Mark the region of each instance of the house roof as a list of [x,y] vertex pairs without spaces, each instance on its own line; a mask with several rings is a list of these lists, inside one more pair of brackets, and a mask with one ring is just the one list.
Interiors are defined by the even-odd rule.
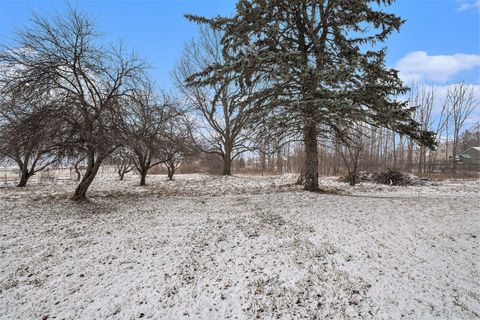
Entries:
[[472,157],[468,154],[471,153],[474,151],[473,154],[480,154],[480,147],[470,147],[461,153],[462,157],[467,158],[467,157],[469,158]]

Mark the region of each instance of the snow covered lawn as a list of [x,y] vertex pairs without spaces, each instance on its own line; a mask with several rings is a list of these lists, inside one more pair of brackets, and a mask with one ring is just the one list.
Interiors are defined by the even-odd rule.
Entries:
[[120,183],[112,176],[100,176],[91,188],[91,202],[76,204],[67,199],[76,183],[68,181],[38,184],[22,189],[7,187],[0,189],[0,319],[254,319],[358,318],[373,319],[430,319],[471,319],[480,317],[480,263],[479,255],[480,219],[480,181],[448,182],[426,187],[394,187],[365,184],[353,188],[328,178],[320,183],[334,194],[317,194],[305,192],[293,184],[295,177],[217,177],[191,175],[178,177],[175,182],[167,182],[164,177],[148,176],[146,187],[136,187],[138,177],[132,176]]

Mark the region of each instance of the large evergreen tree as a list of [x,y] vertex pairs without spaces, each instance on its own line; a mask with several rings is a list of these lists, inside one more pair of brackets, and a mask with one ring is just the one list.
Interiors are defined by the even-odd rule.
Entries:
[[412,109],[408,108],[405,102],[397,101],[394,97],[406,92],[396,71],[385,66],[386,49],[377,47],[393,32],[398,31],[403,22],[401,18],[382,10],[394,0],[238,0],[234,17],[218,17],[210,19],[203,17],[187,15],[190,20],[222,30],[224,35],[222,39],[224,63],[210,65],[187,80],[190,86],[220,82],[227,75],[237,74],[240,85],[246,89],[257,83],[262,84],[249,101],[257,105],[255,109],[262,118],[268,115],[270,123],[276,127],[292,128],[303,135],[306,155],[305,172],[305,190],[314,191],[318,189],[318,168],[317,137],[324,132],[335,132],[337,136],[342,134],[341,129],[360,122],[389,128],[412,137],[421,144],[433,146],[432,133],[421,131],[418,125],[411,117]]

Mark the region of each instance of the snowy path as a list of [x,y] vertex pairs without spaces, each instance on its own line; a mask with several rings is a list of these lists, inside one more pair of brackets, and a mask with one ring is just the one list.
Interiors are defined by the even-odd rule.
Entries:
[[351,188],[330,179],[322,181],[325,186],[343,190],[341,195],[303,193],[291,184],[293,178],[220,178],[191,176],[169,183],[154,177],[146,188],[133,187],[135,178],[121,183],[106,179],[93,187],[91,203],[75,204],[66,199],[74,184],[35,186],[22,190],[8,188],[0,191],[0,319],[135,319],[139,318],[166,319],[262,319],[349,318],[382,319],[415,318],[472,319],[480,317],[479,237],[480,233],[480,181],[425,187],[405,188],[365,185]]

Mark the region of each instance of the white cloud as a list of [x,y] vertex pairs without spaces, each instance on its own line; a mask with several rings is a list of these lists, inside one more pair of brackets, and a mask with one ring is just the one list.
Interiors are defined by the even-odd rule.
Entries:
[[434,56],[429,56],[425,51],[416,51],[408,54],[397,62],[396,67],[400,72],[400,76],[403,81],[412,81],[427,80],[439,82],[446,82],[454,75],[462,71],[469,70],[474,68],[480,66],[480,55],[468,54],[440,55]]
[[468,10],[478,8],[480,8],[480,0],[476,0],[478,1],[468,2],[462,2],[459,7],[458,7],[456,11],[460,11],[459,12]]

